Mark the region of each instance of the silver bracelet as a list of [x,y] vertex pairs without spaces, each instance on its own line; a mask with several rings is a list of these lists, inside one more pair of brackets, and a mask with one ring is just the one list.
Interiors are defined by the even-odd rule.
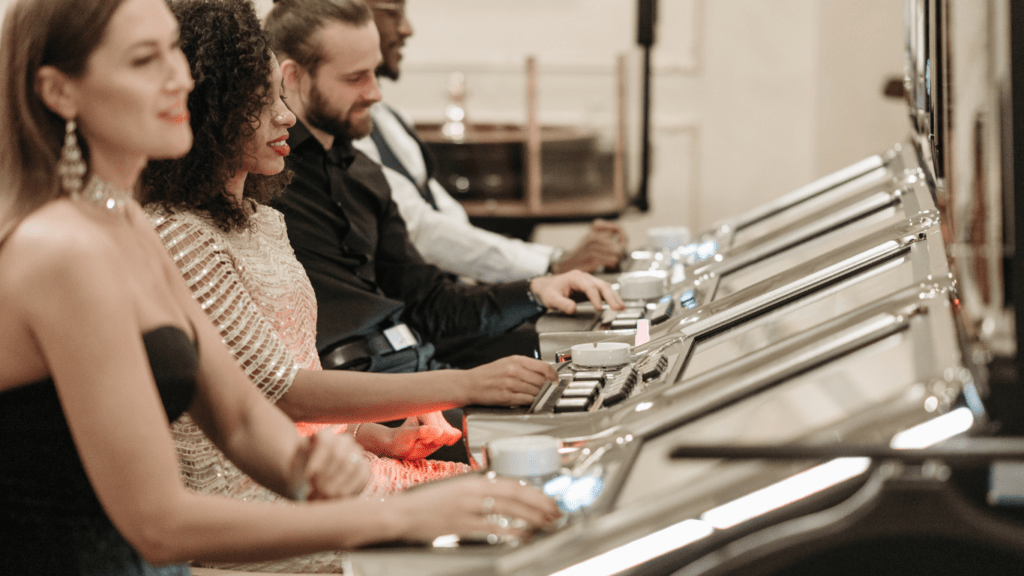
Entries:
[[362,423],[359,423],[355,425],[355,426],[352,433],[353,437],[355,440]]

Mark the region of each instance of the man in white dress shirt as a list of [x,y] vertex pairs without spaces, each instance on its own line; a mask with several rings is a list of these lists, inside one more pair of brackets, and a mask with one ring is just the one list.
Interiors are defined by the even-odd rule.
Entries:
[[[430,173],[429,161],[409,119],[380,101],[371,108],[375,134],[352,142],[354,147],[382,165],[395,202],[407,226],[411,240],[427,262],[451,273],[487,282],[498,282],[532,278],[549,272],[560,273],[575,269],[592,272],[602,268],[615,269],[625,250],[626,235],[616,223],[596,219],[579,245],[571,251],[510,238],[473,226],[463,208]],[[380,38],[383,61],[376,74],[397,81],[400,71],[401,52],[405,39],[414,32],[405,15],[405,1],[367,0],[373,11]]]

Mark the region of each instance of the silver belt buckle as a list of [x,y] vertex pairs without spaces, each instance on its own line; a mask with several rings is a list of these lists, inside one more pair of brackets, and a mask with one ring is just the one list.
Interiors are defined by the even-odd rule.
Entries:
[[417,345],[418,343],[414,335],[406,324],[402,323],[383,330],[384,335],[395,351],[399,351]]

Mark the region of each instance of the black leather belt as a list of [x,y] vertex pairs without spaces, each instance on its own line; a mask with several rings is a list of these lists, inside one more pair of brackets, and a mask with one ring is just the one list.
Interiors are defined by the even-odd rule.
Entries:
[[362,338],[339,345],[328,352],[321,355],[321,364],[324,369],[341,369],[364,370],[369,366],[371,359],[373,355],[368,348]]
[[373,358],[387,355],[419,344],[408,328],[403,323],[374,334],[360,336],[344,341],[335,347],[321,355],[321,364],[324,369],[366,370],[370,367]]

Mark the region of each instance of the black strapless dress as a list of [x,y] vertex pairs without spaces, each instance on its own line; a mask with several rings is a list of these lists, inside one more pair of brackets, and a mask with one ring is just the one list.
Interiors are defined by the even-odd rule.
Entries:
[[[141,558],[110,522],[93,491],[80,460],[64,417],[52,378],[0,393],[0,531],[0,574],[39,575],[147,575],[174,576],[191,574],[187,565],[153,567]],[[198,364],[197,350],[184,331],[174,327],[161,327],[144,334],[143,339],[158,389],[169,421],[174,421],[187,409],[194,395]]]

